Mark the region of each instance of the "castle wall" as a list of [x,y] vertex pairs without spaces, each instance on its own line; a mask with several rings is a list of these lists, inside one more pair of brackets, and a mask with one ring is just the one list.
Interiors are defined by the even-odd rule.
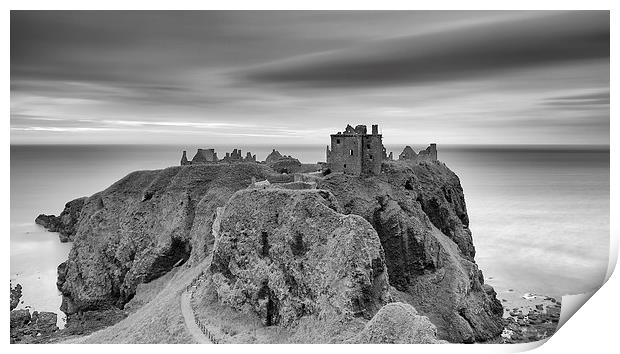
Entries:
[[437,161],[437,151],[436,144],[432,142],[425,150],[421,150],[417,155],[415,152],[410,146],[406,146],[399,156],[399,160],[412,161],[416,162],[429,161]]
[[378,125],[372,125],[372,134],[368,134],[367,129],[365,125],[358,125],[354,128],[348,124],[343,133],[340,133],[331,135],[331,151],[329,145],[326,151],[327,167],[333,172],[340,172],[353,175],[363,175],[361,174],[375,175],[380,174],[381,170],[382,161],[387,158],[385,149],[382,143],[382,135],[378,133]]
[[410,146],[406,146],[403,150],[399,155],[399,160],[416,160],[417,158],[417,154]]
[[384,152],[382,141],[382,136],[379,134],[375,135],[368,135],[362,136],[362,154],[361,158],[362,166],[362,170],[361,170],[363,174],[371,174],[376,175],[381,172],[381,166],[383,158]]
[[218,161],[217,154],[216,154],[214,149],[198,149],[196,154],[192,159],[191,163],[201,163],[212,162],[216,162]]
[[362,158],[363,153],[362,148],[363,144],[362,139],[362,135],[335,134],[331,136],[331,150],[328,157],[328,165],[332,172],[342,172],[347,174],[358,175],[362,173]]

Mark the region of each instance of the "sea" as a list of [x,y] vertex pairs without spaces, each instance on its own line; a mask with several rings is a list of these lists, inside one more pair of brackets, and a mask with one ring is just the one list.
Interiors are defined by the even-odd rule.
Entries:
[[[476,253],[476,260],[488,283],[495,287],[499,297],[510,302],[526,294],[537,294],[555,297],[586,292],[601,287],[607,269],[610,243],[610,155],[608,146],[459,146],[438,144],[438,158],[458,175],[464,191]],[[77,197],[88,196],[102,190],[132,171],[157,169],[178,165],[183,150],[187,150],[190,160],[198,146],[92,145],[12,145],[10,152],[10,278],[13,285],[20,283],[23,288],[22,302],[18,308],[59,313],[59,326],[63,326],[66,317],[60,310],[61,298],[56,286],[56,267],[67,258],[72,243],[60,243],[57,234],[48,232],[33,222],[40,213],[59,215],[65,203]],[[325,146],[288,146],[276,146],[281,153],[299,158],[302,162],[311,163],[325,160]],[[250,151],[263,161],[273,146],[241,146],[243,152]],[[214,146],[220,156],[234,146]],[[403,145],[385,146],[397,156]],[[411,145],[417,151],[426,147]]]

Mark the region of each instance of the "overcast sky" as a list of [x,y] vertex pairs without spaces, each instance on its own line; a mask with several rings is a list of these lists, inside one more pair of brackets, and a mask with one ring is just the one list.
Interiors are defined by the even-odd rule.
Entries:
[[123,12],[11,11],[11,142],[15,144],[42,143],[73,143],[220,144],[224,143],[261,144],[328,144],[328,134],[343,130],[346,124],[379,124],[386,144],[542,144],[609,144],[609,12],[598,12],[460,12],[397,11],[391,12]]

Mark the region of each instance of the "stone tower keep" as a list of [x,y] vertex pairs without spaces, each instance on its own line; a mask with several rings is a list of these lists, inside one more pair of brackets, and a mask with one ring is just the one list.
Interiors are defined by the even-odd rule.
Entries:
[[327,164],[331,172],[342,172],[346,174],[357,175],[378,175],[381,171],[381,165],[386,153],[382,143],[382,136],[378,131],[378,125],[372,125],[371,135],[367,133],[367,127],[364,125],[358,125],[354,128],[348,124],[344,132],[340,132],[331,135],[331,149],[327,147]]

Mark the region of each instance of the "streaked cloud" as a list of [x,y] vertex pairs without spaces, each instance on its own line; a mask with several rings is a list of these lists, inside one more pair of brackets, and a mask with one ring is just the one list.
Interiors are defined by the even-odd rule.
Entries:
[[558,14],[529,19],[469,26],[460,29],[422,34],[377,41],[355,47],[306,56],[272,63],[251,69],[242,75],[247,79],[261,83],[279,83],[301,86],[328,88],[333,87],[362,87],[370,85],[384,85],[405,84],[422,85],[430,81],[449,81],[540,65],[546,65],[570,61],[609,58],[609,14],[604,12],[583,12]]
[[162,142],[176,144],[326,144],[328,133],[342,129],[348,123],[381,124],[387,144],[444,143],[609,143],[609,11],[554,12],[540,11],[260,11],[156,11],[52,11],[12,11],[11,22],[11,143],[145,143]]

